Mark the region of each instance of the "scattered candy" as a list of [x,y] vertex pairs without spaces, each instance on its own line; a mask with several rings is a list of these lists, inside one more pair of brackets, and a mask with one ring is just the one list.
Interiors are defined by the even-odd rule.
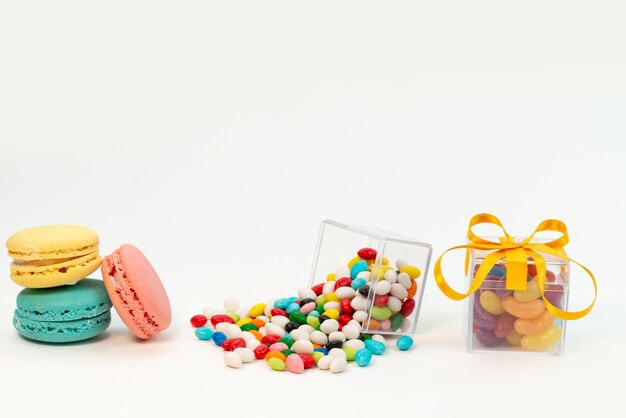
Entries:
[[235,368],[241,368],[243,363],[242,359],[239,354],[232,352],[228,352],[226,353],[225,353],[223,358],[225,363],[228,367]]
[[190,320],[192,326],[197,328],[202,327],[206,324],[208,320],[206,316],[202,315],[194,315]]
[[212,339],[214,332],[212,329],[204,327],[203,327],[195,329],[195,333],[196,337],[201,340],[208,340]]
[[396,342],[396,346],[397,346],[399,350],[404,351],[409,350],[412,346],[414,342],[412,338],[408,336],[401,336]]

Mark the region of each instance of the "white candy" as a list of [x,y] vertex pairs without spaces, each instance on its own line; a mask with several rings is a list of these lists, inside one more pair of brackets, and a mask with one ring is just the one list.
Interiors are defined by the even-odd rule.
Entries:
[[352,299],[354,296],[356,291],[352,288],[348,286],[344,286],[337,289],[335,291],[336,296],[340,299],[345,299],[347,298]]
[[243,363],[243,361],[239,354],[238,354],[234,352],[228,352],[224,354],[223,358],[225,363],[228,367],[235,368],[241,368]]
[[291,348],[291,350],[295,352],[295,353],[304,354],[309,354],[313,353],[314,349],[313,345],[310,341],[306,340],[299,340],[294,342]]
[[318,362],[317,363],[317,367],[322,370],[328,370],[330,367],[331,362],[333,358],[329,355],[323,356],[325,357],[320,358]]
[[361,329],[361,327],[348,324],[341,329],[343,333],[347,339],[355,339],[359,337]]
[[385,280],[380,280],[382,281],[378,281],[375,287],[375,294],[378,295],[384,295],[389,293],[391,289],[392,284]]
[[347,360],[344,358],[337,357],[333,358],[330,364],[329,370],[333,373],[339,373],[344,371],[347,367]]
[[364,311],[368,308],[368,303],[367,298],[364,297],[359,294],[355,296],[355,297],[351,302],[351,306],[355,311],[359,311],[360,310]]
[[391,285],[391,289],[390,291],[391,295],[403,300],[408,296],[408,292],[407,290],[402,284],[398,283],[395,283]]
[[339,310],[340,306],[340,304],[341,303],[332,301],[324,304],[324,310],[327,311],[331,309],[334,309]]
[[397,275],[396,271],[392,270],[387,270],[384,275],[384,279],[389,282],[393,284],[394,283],[396,283],[397,279]]
[[249,363],[255,360],[255,355],[254,353],[251,349],[247,348],[239,347],[234,350],[235,354],[239,355],[243,362],[244,363]]
[[256,338],[253,334],[248,331],[243,331],[242,333],[242,337],[246,342],[252,339],[256,339]]
[[371,272],[369,271],[364,271],[357,274],[356,278],[362,278],[366,280],[366,282],[372,281],[371,280]]
[[221,322],[217,324],[216,324],[215,328],[216,330],[221,332],[225,332],[225,331],[231,324],[227,322]]
[[298,290],[298,295],[300,299],[306,299],[308,298],[316,300],[317,296],[314,291],[309,288],[302,288]]
[[356,310],[353,315],[353,319],[361,323],[367,319],[369,315],[368,314],[365,310]]
[[241,318],[247,318],[251,315],[249,315],[250,311],[250,309],[246,309],[242,311],[241,310],[240,317]]
[[302,325],[301,325],[298,329],[305,332],[309,334],[316,330],[311,326],[306,324]]
[[361,324],[357,321],[353,319],[349,321],[346,325],[352,325],[358,327],[360,330],[361,328]]
[[331,357],[339,357],[345,359],[346,359],[346,352],[339,348],[334,348],[330,350],[328,355]]
[[324,295],[328,294],[334,291],[335,282],[333,281],[329,282],[326,282],[323,287],[322,292],[323,296]]
[[406,260],[402,259],[397,259],[395,264],[396,264],[397,269],[399,270],[403,267],[407,266],[408,264],[408,262]]
[[329,334],[338,330],[339,328],[339,322],[333,319],[326,319],[320,326],[320,330],[326,334],[328,335]]
[[210,323],[210,320],[215,313],[216,309],[212,307],[208,306],[204,308],[202,313],[209,321],[209,323],[207,323],[208,326]]
[[328,343],[328,339],[327,335],[323,332],[319,331],[315,330],[317,331],[313,331],[310,335],[310,339],[313,343],[318,344],[324,346]]
[[281,327],[284,328],[285,326],[289,321],[290,320],[286,317],[281,315],[276,315],[271,318],[271,323]]
[[246,348],[253,350],[262,344],[255,338],[247,341],[246,342]]
[[411,327],[411,321],[407,318],[405,318],[401,326],[401,330],[404,332],[408,331]]
[[294,341],[303,340],[311,340],[309,335],[306,331],[298,329],[291,330],[290,334]]
[[343,345],[343,347],[352,348],[358,351],[359,350],[363,348],[365,348],[365,346],[364,342],[358,339],[348,339]]
[[350,268],[346,265],[347,266],[341,266],[337,271],[335,275],[335,279],[338,280],[345,277],[351,278],[350,272]]
[[270,318],[268,316],[262,315],[260,315],[255,318],[258,320],[260,320],[266,323],[270,322]]
[[258,331],[259,331],[259,333],[263,336],[267,335],[267,331],[266,331],[265,327],[261,327]]
[[[388,300],[387,307],[393,312],[391,313],[396,313],[400,311],[402,306],[402,304],[401,300],[394,296],[390,296]],[[394,284],[394,286],[396,285],[398,284]]]
[[228,324],[229,326],[223,331],[227,338],[239,338],[243,337],[243,333],[239,327],[233,324]]
[[399,273],[397,283],[401,284],[405,289],[409,289],[410,288],[412,284],[410,276],[406,273]]
[[373,336],[372,334],[372,340],[378,341],[386,345],[386,341],[384,337],[382,335],[378,334],[374,334]]
[[236,299],[232,298],[228,298],[223,301],[223,306],[226,311],[230,313],[236,312],[239,308],[240,307],[239,303]]
[[344,333],[339,331],[335,331],[335,332],[330,333],[328,337],[330,343],[331,342],[338,341],[345,342],[346,340],[347,339],[345,334]]
[[264,315],[269,318],[271,315],[271,311],[274,307],[275,301],[276,303],[277,298],[271,298],[266,305],[266,306],[264,309]]
[[275,324],[270,323],[266,323],[264,327],[267,334],[274,334],[278,335],[282,337],[286,334],[286,331],[281,327]]

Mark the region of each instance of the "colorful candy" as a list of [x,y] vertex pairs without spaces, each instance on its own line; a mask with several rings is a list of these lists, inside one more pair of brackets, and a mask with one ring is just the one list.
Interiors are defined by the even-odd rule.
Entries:
[[401,336],[396,342],[396,346],[397,346],[399,350],[404,351],[409,350],[412,346],[414,342],[412,338],[408,336]]

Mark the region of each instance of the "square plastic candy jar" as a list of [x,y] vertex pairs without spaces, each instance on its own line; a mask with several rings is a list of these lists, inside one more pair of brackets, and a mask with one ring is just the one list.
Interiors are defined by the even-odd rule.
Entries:
[[[534,353],[553,355],[561,355],[564,349],[565,335],[565,321],[552,316],[546,309],[537,284],[535,265],[531,258],[528,262],[527,289],[523,291],[506,290],[506,263],[496,264],[491,270],[479,290],[469,297],[468,318],[468,352]],[[569,283],[569,261],[546,254],[542,254],[546,262],[546,284],[544,293],[547,300],[560,309],[567,310]],[[474,275],[489,251],[471,250],[470,280]]]
[[322,320],[326,317],[336,317],[341,327],[354,319],[361,324],[361,332],[371,334],[405,335],[415,333],[432,249],[431,245],[379,229],[350,226],[329,220],[325,220],[321,224],[316,251],[311,273],[310,286],[317,296],[316,305]]

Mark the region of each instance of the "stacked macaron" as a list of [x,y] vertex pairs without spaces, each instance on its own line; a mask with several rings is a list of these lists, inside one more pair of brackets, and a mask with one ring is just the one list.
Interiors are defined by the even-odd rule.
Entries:
[[[30,228],[19,232],[10,237],[6,244],[9,255],[15,260],[11,264],[11,277],[14,282],[26,288],[19,293],[13,321],[16,330],[23,336],[32,340],[55,343],[74,342],[96,337],[107,329],[111,321],[110,309],[113,305],[124,322],[138,338],[147,339],[167,328],[171,321],[171,311],[168,297],[158,276],[148,261],[136,247],[126,244],[102,260],[99,255],[99,236],[91,229],[75,225],[54,225]],[[86,278],[101,266],[104,281]]]

